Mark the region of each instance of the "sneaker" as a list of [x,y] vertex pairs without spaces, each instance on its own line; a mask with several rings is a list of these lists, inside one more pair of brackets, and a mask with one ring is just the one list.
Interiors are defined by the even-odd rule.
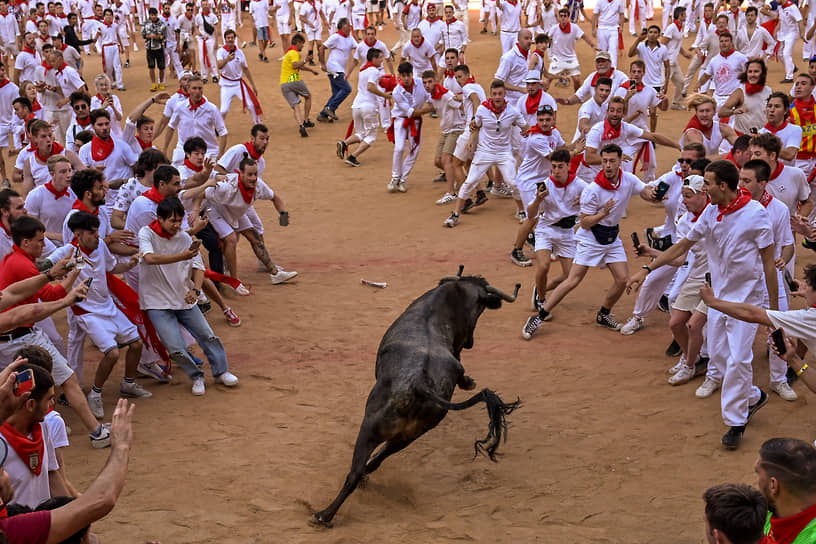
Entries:
[[532,265],[532,261],[524,254],[523,249],[518,248],[514,248],[511,252],[510,257],[512,262],[518,266],[523,267],[528,267]]
[[450,216],[445,220],[444,225],[445,226],[451,228],[455,227],[458,223],[459,219],[459,215],[457,213],[453,212],[452,212]]
[[159,83],[158,88],[159,91],[163,91],[166,90],[166,85],[163,83]]
[[315,125],[311,120],[307,119],[303,122],[303,125],[308,128],[312,128],[316,126]]
[[[260,52],[258,55],[259,60],[261,61],[263,60],[263,56]],[[252,45],[255,46],[255,44],[256,43],[252,42]]]
[[679,361],[672,367],[668,370],[669,375],[673,375],[680,371],[682,367],[686,366],[685,362],[686,362],[685,356],[681,355],[681,357]]
[[330,117],[335,121],[339,120],[339,118],[334,111],[331,110],[327,108],[325,110],[326,115]]
[[361,164],[357,159],[357,158],[352,155],[350,155],[345,159],[345,163],[351,166],[355,167],[359,167]]
[[740,444],[745,430],[745,426],[732,426],[726,434],[722,436],[721,442],[724,447],[729,450],[736,450]]
[[672,342],[665,351],[665,354],[670,357],[676,357],[682,355],[682,350],[680,346],[674,338]]
[[541,319],[537,314],[528,318],[522,330],[522,335],[525,340],[530,340],[539,327],[542,323]]
[[488,181],[486,185],[486,188],[489,192],[494,186],[494,182],[492,179],[488,179]]
[[790,78],[785,78],[778,83],[783,84],[793,83],[794,80]]
[[218,83],[219,79],[218,76],[213,75],[212,78],[213,83]]
[[325,114],[326,113],[321,112],[317,117],[318,122],[333,122],[333,119]]
[[98,419],[102,419],[104,416],[104,409],[101,394],[95,395],[93,391],[88,394],[87,399],[88,405],[93,415]]
[[522,224],[527,221],[527,215],[525,211],[524,210],[520,210],[516,212],[515,211],[514,216],[517,220],[518,219],[519,223]]
[[158,90],[158,84],[154,83],[153,83],[150,88],[150,92],[154,92]]
[[402,180],[398,182],[398,186],[397,188],[399,192],[403,193],[407,192],[407,189],[405,181],[402,181]]
[[641,329],[645,327],[645,321],[643,317],[634,316],[620,329],[621,335],[631,335]]
[[223,313],[230,327],[239,327],[241,324],[241,320],[239,316],[233,312],[231,308],[228,307],[223,310]]
[[165,368],[157,362],[148,363],[146,364],[140,362],[136,369],[138,373],[148,377],[151,377],[161,382],[170,382],[172,375],[165,375]]
[[707,368],[709,361],[709,357],[700,357],[697,361],[694,366],[694,372],[695,370],[694,377],[703,375],[707,372]]
[[535,236],[534,232],[531,231],[527,236],[525,243],[528,246],[533,250],[535,249]]
[[596,317],[596,324],[602,327],[608,328],[615,331],[619,331],[621,329],[621,325],[612,318],[610,314],[601,314],[599,311]]
[[277,274],[270,274],[271,281],[273,285],[280,284],[289,280],[299,274],[295,271],[285,271],[279,268]]
[[480,206],[485,203],[487,202],[488,198],[486,194],[483,190],[477,190],[475,202],[474,200],[474,206]]
[[775,383],[770,383],[770,389],[779,395],[783,400],[790,401],[794,401],[798,399],[798,396],[794,390],[790,386],[786,381]]
[[397,187],[399,182],[399,180],[395,178],[393,178],[387,185],[387,190],[389,193],[393,193],[397,191]]
[[129,68],[130,66],[130,62],[131,61],[127,60],[126,61],[124,64],[124,68]]
[[204,77],[206,78],[202,78],[202,82],[205,86],[208,82],[208,78]]
[[667,295],[663,294],[659,300],[658,304],[658,308],[661,312],[668,313],[670,312],[669,303]]
[[239,381],[237,377],[228,371],[216,377],[215,376],[215,381],[224,385],[228,387],[233,387],[237,385]]
[[682,361],[682,367],[668,379],[668,383],[674,386],[684,384],[690,381],[695,375],[695,368],[692,366],[685,365],[685,361]]
[[245,286],[241,283],[240,282],[238,286],[233,288],[234,291],[237,295],[242,296],[249,296],[252,294],[250,290]]
[[461,211],[462,213],[466,213],[475,206],[475,204],[473,200],[469,198],[467,199],[466,199]]
[[101,424],[94,433],[89,433],[89,437],[93,449],[100,449],[110,447],[111,442],[109,424]]
[[268,57],[265,56],[262,58],[262,62],[266,63],[270,62],[269,61]]
[[123,397],[132,398],[148,398],[152,397],[152,393],[144,389],[142,385],[134,382],[128,382],[123,380],[120,384],[120,393]]
[[457,197],[455,194],[449,193],[445,193],[442,197],[437,200],[436,203],[437,205],[441,205],[449,203],[456,201]]
[[192,394],[196,396],[200,396],[204,395],[206,390],[203,376],[198,378],[194,379],[192,387]]
[[10,189],[11,187],[11,183],[9,179],[3,179],[1,187],[3,188],[1,189]]
[[443,172],[431,181],[435,182],[445,182],[447,181],[446,176],[447,175]]
[[695,396],[698,398],[707,398],[714,394],[721,387],[721,383],[707,376],[704,381],[703,384],[698,387],[695,392]]
[[512,193],[510,189],[504,184],[500,186],[496,186],[495,183],[493,187],[490,191],[492,195],[498,196],[502,198],[512,198]]
[[309,136],[307,131],[306,128],[305,124],[301,124],[299,127],[299,132],[302,138],[303,137],[307,137]]
[[749,406],[747,419],[746,423],[750,421],[755,414],[768,402],[769,398],[767,394],[764,391],[760,390],[761,395],[758,401],[754,404]]
[[336,144],[336,153],[339,159],[344,160],[347,150],[347,144],[343,141],[338,141]]

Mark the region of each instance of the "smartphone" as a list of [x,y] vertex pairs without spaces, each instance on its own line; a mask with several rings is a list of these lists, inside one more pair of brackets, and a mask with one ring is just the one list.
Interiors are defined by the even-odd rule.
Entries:
[[201,242],[200,240],[196,239],[194,239],[189,248],[192,251],[196,251],[200,248]]
[[641,255],[640,244],[639,236],[638,235],[636,231],[631,234],[631,238],[634,245],[635,251],[637,255]]
[[708,286],[711,287],[712,283],[711,282],[711,274],[707,272],[706,274],[705,272],[705,281]]
[[86,279],[84,283],[89,290],[93,282],[93,278],[91,277],[87,279]]
[[206,217],[209,211],[209,207],[205,207],[201,209],[199,215],[202,219]]
[[782,328],[778,328],[771,333],[771,336],[777,351],[779,355],[784,355],[786,352],[786,346],[784,340]]
[[15,396],[20,396],[27,392],[31,391],[35,386],[35,382],[33,372],[30,368],[17,374],[13,388],[13,392]]
[[630,87],[629,88],[631,89],[636,88],[637,84],[638,83],[634,80],[630,80],[629,83]]
[[784,270],[784,279],[791,293],[798,291],[799,285],[797,281],[793,279],[788,270]]
[[661,181],[657,186],[656,192],[655,196],[656,200],[660,201],[664,198],[670,187],[668,183]]
[[279,225],[283,227],[284,227],[288,226],[289,222],[289,216],[288,211],[282,211],[280,212],[279,221]]

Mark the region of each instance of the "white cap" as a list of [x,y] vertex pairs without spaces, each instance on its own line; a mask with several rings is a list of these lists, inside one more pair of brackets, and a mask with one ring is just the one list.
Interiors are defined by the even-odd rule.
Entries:
[[696,193],[701,193],[704,183],[704,178],[699,175],[694,174],[686,177],[683,182],[683,188],[689,188]]

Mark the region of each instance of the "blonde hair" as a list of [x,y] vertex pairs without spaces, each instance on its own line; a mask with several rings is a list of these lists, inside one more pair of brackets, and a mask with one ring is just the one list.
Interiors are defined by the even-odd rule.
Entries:
[[98,89],[99,83],[103,81],[107,81],[108,85],[112,86],[110,78],[105,74],[98,74],[94,79],[94,84],[97,89]]
[[713,104],[716,110],[717,102],[710,96],[705,94],[697,93],[688,98],[686,103],[688,108],[692,108],[696,111],[699,106],[708,103]]
[[47,159],[47,167],[50,174],[54,174],[56,167],[58,163],[66,163],[70,164],[70,160],[63,155],[53,155]]

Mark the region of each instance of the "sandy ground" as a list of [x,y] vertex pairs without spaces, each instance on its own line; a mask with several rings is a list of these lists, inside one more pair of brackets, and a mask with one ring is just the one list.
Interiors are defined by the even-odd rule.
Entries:
[[[272,133],[266,179],[287,200],[292,226],[281,230],[269,202],[257,206],[267,221],[267,240],[275,260],[300,274],[290,285],[270,286],[265,275],[254,272],[254,260],[245,244],[240,247],[244,279],[254,286],[253,298],[228,297],[245,324],[232,330],[214,310],[209,319],[227,347],[231,368],[242,380],[237,391],[211,386],[203,398],[192,397],[188,380],[180,374],[171,385],[147,384],[155,397],[137,403],[134,446],[127,485],[114,512],[93,527],[105,542],[338,542],[416,542],[687,543],[703,541],[701,494],[708,486],[725,481],[756,482],[751,467],[762,440],[782,434],[814,440],[813,395],[797,385],[802,400],[788,404],[776,396],[751,423],[739,452],[725,452],[719,445],[723,433],[718,396],[702,401],[693,396],[696,383],[674,388],[666,383],[666,370],[676,362],[662,353],[670,340],[667,314],[651,314],[646,329],[629,338],[593,326],[594,314],[611,276],[605,271],[592,270],[579,290],[569,296],[535,340],[524,343],[519,332],[529,312],[533,270],[512,266],[508,257],[516,227],[511,202],[494,198],[452,230],[441,227],[450,208],[433,204],[443,191],[431,162],[439,124],[427,122],[422,152],[406,194],[387,194],[392,147],[382,136],[356,170],[336,159],[333,144],[346,131],[351,98],[339,109],[340,123],[315,127],[307,139],[301,139],[278,91],[279,64],[260,64],[252,47],[246,49]],[[486,433],[487,417],[481,408],[451,414],[438,427],[389,461],[340,510],[332,530],[314,529],[307,522],[312,511],[323,508],[334,498],[345,478],[367,395],[373,383],[375,352],[382,334],[408,304],[463,263],[467,274],[481,274],[501,289],[522,282],[519,301],[482,315],[473,350],[463,353],[462,362],[479,387],[491,387],[509,400],[521,397],[524,407],[511,415],[509,435],[499,464],[473,455],[473,441]],[[84,490],[104,463],[106,452],[91,450],[72,413],[65,416],[76,432],[66,456],[68,477]],[[497,64],[499,40],[480,34],[473,12],[468,58],[479,82],[487,88]],[[139,51],[125,74],[128,91],[119,94],[127,109],[147,96],[144,53]],[[622,233],[662,223],[661,209],[640,201],[632,203]],[[230,145],[245,141],[251,122],[235,105],[228,119]],[[677,137],[688,116],[684,111],[661,114],[659,130]],[[328,95],[326,76],[305,75],[319,111]],[[563,134],[572,135],[578,107],[563,107],[558,117]],[[762,387],[768,384],[767,356],[757,348],[755,382]],[[107,412],[112,409],[121,373],[118,367],[104,390]],[[84,383],[87,387],[100,356],[89,344]],[[618,320],[627,319],[636,298],[626,295],[615,309]],[[669,169],[678,152],[659,149],[660,172]],[[384,291],[359,285],[360,277],[390,284]],[[89,82],[99,69],[99,57],[90,57],[85,74]],[[587,71],[593,65],[587,45],[577,46]],[[782,79],[780,64],[772,63],[770,82]],[[217,103],[218,88],[210,83],[205,92]],[[382,33],[389,44],[397,38],[394,29]],[[815,260],[799,247],[802,264]],[[272,60],[281,54],[279,46],[268,54]],[[556,96],[567,96],[563,88],[551,89]]]

